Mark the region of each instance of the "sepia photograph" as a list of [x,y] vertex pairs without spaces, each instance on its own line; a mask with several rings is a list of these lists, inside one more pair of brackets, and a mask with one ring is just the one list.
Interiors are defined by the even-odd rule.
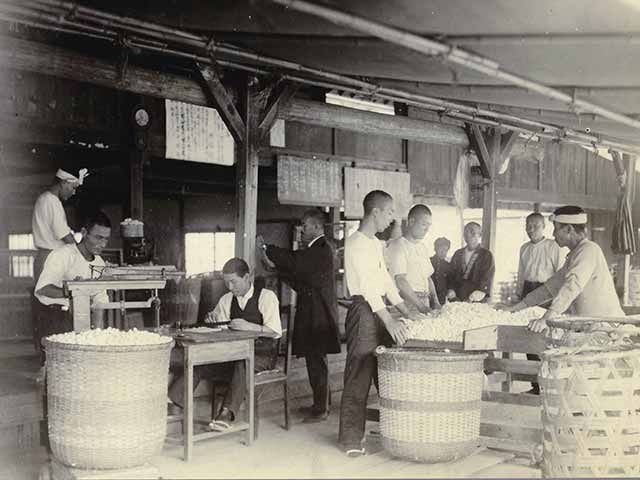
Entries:
[[0,0],[0,347],[0,480],[561,478],[640,478],[640,162],[640,0]]

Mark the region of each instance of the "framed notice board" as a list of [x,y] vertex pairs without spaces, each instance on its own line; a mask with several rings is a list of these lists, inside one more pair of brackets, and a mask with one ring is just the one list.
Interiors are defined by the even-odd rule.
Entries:
[[398,217],[405,219],[413,203],[413,198],[410,191],[410,174],[408,173],[345,167],[344,171],[345,179],[345,216],[348,218],[362,218],[364,214],[362,202],[367,193],[373,190],[383,190],[390,194],[394,200],[394,207]]
[[342,199],[342,165],[327,160],[296,157],[288,155],[279,155],[277,169],[277,185],[279,203],[314,206],[340,206]]

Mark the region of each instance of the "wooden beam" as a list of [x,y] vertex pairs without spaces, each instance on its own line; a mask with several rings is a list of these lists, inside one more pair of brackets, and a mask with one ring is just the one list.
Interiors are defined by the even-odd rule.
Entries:
[[262,138],[268,135],[277,117],[279,108],[281,108],[285,106],[292,100],[299,88],[299,84],[295,84],[288,81],[281,81],[275,88],[270,97],[261,120],[258,127]]
[[296,100],[280,110],[279,117],[286,120],[377,135],[387,136],[428,143],[457,146],[465,148],[469,145],[464,129],[460,127],[434,122],[423,121],[406,117],[385,115],[316,102],[303,100]]
[[405,164],[390,161],[370,159],[340,155],[335,155],[319,152],[312,152],[280,147],[269,147],[263,146],[259,152],[261,166],[273,166],[274,162],[274,157],[278,155],[288,155],[306,158],[311,158],[320,161],[330,161],[339,163],[345,166],[404,172],[408,170]]
[[[143,68],[130,63],[125,79],[119,79],[116,67],[112,63],[55,46],[0,35],[0,67],[27,71],[101,85],[120,90],[161,98],[166,98],[198,105],[210,106],[210,100],[198,83],[191,78]],[[467,136],[461,127],[439,123],[367,112],[310,101],[293,100],[287,107],[278,109],[277,117],[286,120],[372,134],[382,135],[429,143],[459,146],[464,148],[468,146]]]
[[241,143],[244,139],[246,127],[245,123],[236,108],[231,97],[222,83],[217,72],[211,66],[197,63],[198,70],[207,87],[205,93],[210,96],[213,103],[220,114],[222,119],[237,143]]
[[483,178],[488,179],[492,178],[489,166],[491,159],[484,137],[479,127],[474,124],[467,124],[467,134],[469,143],[471,147],[475,152],[480,163],[480,167],[482,172]]
[[235,255],[245,260],[252,271],[255,266],[255,242],[257,222],[258,180],[258,123],[259,107],[257,99],[257,80],[248,75],[244,84],[240,90],[243,120],[245,125],[243,141],[237,147],[236,174],[236,203],[235,240]]
[[580,194],[562,193],[555,191],[545,191],[530,189],[524,189],[504,187],[497,187],[497,192],[501,201],[538,203],[547,206],[580,205],[587,209],[611,211],[615,211],[617,203],[616,197],[611,195],[602,197],[591,195]]

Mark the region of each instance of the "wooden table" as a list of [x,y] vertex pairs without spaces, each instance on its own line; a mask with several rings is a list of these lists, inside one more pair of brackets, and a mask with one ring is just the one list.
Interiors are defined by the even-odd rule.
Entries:
[[[224,330],[220,332],[204,333],[187,333],[184,337],[174,335],[178,347],[182,349],[184,362],[184,396],[183,427],[184,461],[190,461],[194,442],[241,431],[247,431],[246,444],[251,445],[253,441],[254,423],[254,340],[259,336],[258,332]],[[231,361],[244,361],[246,369],[246,395],[245,422],[240,422],[237,418],[231,428],[223,432],[214,432],[194,433],[194,426],[193,370],[195,366],[216,363],[222,363]]]

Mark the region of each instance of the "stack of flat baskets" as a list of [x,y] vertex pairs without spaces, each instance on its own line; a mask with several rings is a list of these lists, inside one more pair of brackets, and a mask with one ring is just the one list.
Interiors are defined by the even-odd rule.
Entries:
[[640,349],[635,345],[618,345],[613,347],[597,348],[569,347],[543,352],[539,378],[543,403],[543,477],[600,477],[617,476],[640,477]]
[[169,357],[173,342],[170,338],[166,343],[151,345],[83,345],[54,342],[45,339],[47,366],[48,424],[51,451],[57,460],[68,466],[83,469],[122,469],[143,465],[155,455],[160,453],[166,436],[167,392]]
[[478,448],[483,378],[483,364],[486,354],[450,353],[439,351],[415,350],[378,347],[377,351],[380,392],[380,424],[383,446],[392,455],[416,461],[433,463],[449,461],[469,455]]

